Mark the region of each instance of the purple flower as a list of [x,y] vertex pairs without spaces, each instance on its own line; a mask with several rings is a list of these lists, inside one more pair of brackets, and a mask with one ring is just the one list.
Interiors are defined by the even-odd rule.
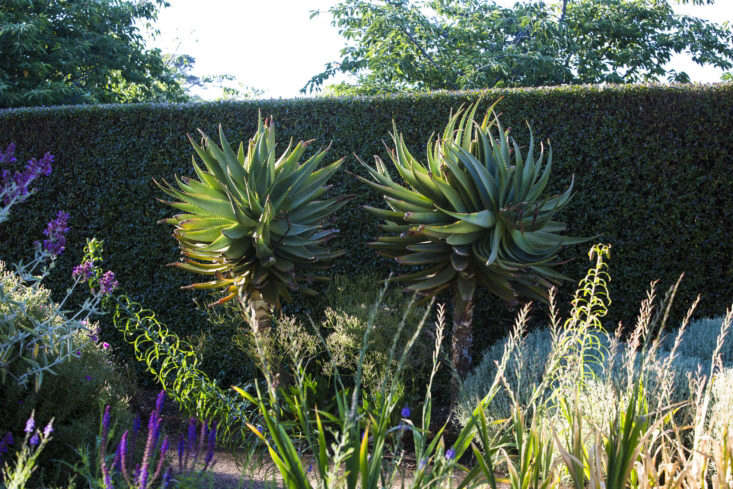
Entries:
[[33,417],[33,414],[31,414],[26,423],[24,430],[24,432],[29,434],[32,433],[35,427],[35,421]]
[[14,155],[15,151],[15,144],[11,142],[7,147],[5,151],[0,150],[0,163],[15,163],[17,160]]
[[69,214],[63,211],[59,211],[55,219],[49,222],[43,233],[48,239],[43,240],[43,249],[55,256],[59,255],[65,250],[66,240],[65,234],[69,231],[68,222]]
[[410,408],[406,405],[402,408],[401,413],[402,418],[409,418],[411,413],[411,412]]
[[188,439],[187,437],[188,444],[188,449],[191,453],[195,450],[196,440],[196,427],[194,418],[190,418],[188,428]]
[[3,442],[7,447],[7,445],[11,445],[14,443],[14,439],[12,433],[8,431],[2,440],[2,444]]
[[52,422],[49,422],[45,427],[43,431],[43,434],[45,438],[48,438],[53,431]]
[[162,483],[162,489],[167,489],[171,479],[171,469],[169,466],[163,476]]
[[141,418],[139,414],[137,414],[133,422],[133,434],[138,434],[136,433],[140,430],[141,424]]
[[93,263],[89,261],[86,261],[81,264],[74,267],[72,273],[72,277],[75,279],[81,278],[82,280],[91,278],[93,274]]
[[104,411],[102,424],[103,428],[103,438],[105,441],[109,430],[109,428],[111,419],[110,406],[111,405],[107,405]]
[[452,460],[455,456],[455,451],[451,448],[452,449],[448,449],[445,454],[445,458],[448,460]]
[[118,446],[118,450],[120,453],[121,464],[124,471],[126,467],[126,462],[128,450],[128,431],[125,431],[122,436]]
[[183,470],[183,457],[185,449],[185,441],[184,436],[182,433],[181,435],[178,442],[177,449],[179,468],[179,472]]
[[75,353],[76,356],[79,357],[81,356],[81,351],[79,350],[78,349]]
[[110,348],[110,344],[107,342],[103,342],[102,344],[102,348],[105,349],[105,350]]
[[41,175],[49,176],[52,171],[52,163],[54,159],[54,156],[48,152],[39,160],[33,159],[29,160],[26,166],[26,172],[31,175],[34,175],[33,179]]
[[[161,390],[156,399],[155,410],[159,415],[162,410],[162,408],[165,397],[165,391]],[[110,273],[112,272],[107,272]]]
[[40,440],[38,434],[36,433],[35,432],[31,438],[30,438],[29,442],[30,446],[35,447],[39,444]]
[[425,458],[424,458],[420,460],[418,464],[418,469],[421,469],[425,467],[427,463],[427,459]]
[[115,274],[111,271],[106,271],[100,280],[100,293],[103,295],[108,294],[114,290],[119,284],[115,278]]
[[161,457],[164,457],[167,452],[169,448],[169,441],[167,436],[166,436],[160,448],[160,451]]
[[92,377],[89,375],[85,375],[85,380],[88,382],[92,381]]

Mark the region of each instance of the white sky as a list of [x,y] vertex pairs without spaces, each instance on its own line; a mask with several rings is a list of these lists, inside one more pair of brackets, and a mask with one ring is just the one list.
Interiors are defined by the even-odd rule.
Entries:
[[[190,54],[196,58],[195,75],[206,75],[228,73],[236,76],[241,83],[264,91],[264,97],[287,98],[304,96],[298,92],[312,76],[322,71],[326,62],[339,60],[339,51],[344,43],[330,23],[330,16],[326,10],[338,0],[169,0],[171,6],[160,11],[157,27],[161,34],[150,44],[164,51]],[[728,21],[733,25],[733,0],[717,0],[716,5],[694,7],[689,5],[675,7],[679,12],[721,22]],[[686,71],[695,82],[712,82],[720,80],[721,71],[710,68],[702,68],[683,56],[674,57],[669,66],[679,71]],[[309,19],[309,11],[319,8],[323,13],[313,19]],[[512,4],[514,0],[499,0],[500,4]],[[201,94],[206,98],[217,94]]]

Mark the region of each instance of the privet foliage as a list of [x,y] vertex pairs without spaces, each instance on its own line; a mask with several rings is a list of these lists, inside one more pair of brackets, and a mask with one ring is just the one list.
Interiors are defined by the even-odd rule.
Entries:
[[[705,295],[698,312],[703,315],[719,314],[733,293],[733,244],[728,235],[733,216],[733,179],[729,157],[733,152],[733,85],[700,87],[680,86],[570,87],[492,91],[482,94],[487,101],[501,97],[502,120],[518,141],[529,141],[524,120],[533,120],[533,132],[551,140],[554,151],[552,193],[567,188],[573,173],[578,191],[563,217],[570,235],[599,235],[614,246],[614,281],[608,284],[615,303],[607,320],[614,325],[620,319],[630,325],[647,282],[659,277],[663,285],[673,283],[681,271],[687,272],[675,304],[689,303],[695,292]],[[161,266],[177,259],[176,243],[156,221],[169,216],[169,209],[154,202],[161,195],[151,179],[192,174],[190,145],[185,136],[198,128],[212,134],[221,122],[230,140],[248,137],[256,130],[257,111],[274,116],[281,140],[316,138],[319,145],[332,142],[330,154],[388,157],[380,140],[388,138],[393,118],[413,155],[424,158],[424,143],[436,127],[442,127],[451,110],[477,99],[480,93],[433,93],[419,96],[266,101],[199,105],[139,105],[10,110],[0,114],[0,133],[6,141],[25,142],[19,160],[50,150],[62,164],[39,187],[41,191],[3,230],[0,243],[9,262],[22,257],[30,242],[25,230],[39,227],[50,207],[66,209],[72,216],[69,241],[92,235],[105,240],[111,267],[122,283],[178,333],[191,334],[205,321],[204,316],[190,307],[191,295],[176,289],[190,281],[190,274],[165,272]],[[356,201],[340,210],[331,223],[342,231],[336,246],[349,251],[348,259],[335,260],[335,272],[353,275],[367,270],[386,275],[391,265],[367,248],[364,237],[378,236],[378,222],[368,217],[359,204],[378,206],[382,200],[344,170],[330,180],[339,193],[357,194]],[[479,306],[474,317],[486,335],[476,339],[478,348],[511,325],[511,313],[503,319],[480,312],[482,307],[495,311],[501,307]],[[72,266],[79,262],[80,250],[70,250],[58,260],[56,279],[48,282],[52,290],[63,290]],[[564,274],[575,279],[585,273],[580,259],[563,266]],[[365,176],[357,161],[348,156],[343,169]],[[578,255],[581,247],[562,257]],[[293,309],[311,307],[300,302]],[[673,318],[682,312],[673,308]]]

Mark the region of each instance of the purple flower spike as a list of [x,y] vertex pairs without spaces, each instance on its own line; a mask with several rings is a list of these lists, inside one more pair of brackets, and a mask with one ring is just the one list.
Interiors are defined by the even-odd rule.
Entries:
[[165,391],[161,390],[157,397],[155,406],[155,410],[160,414],[162,410],[163,404],[165,397]]
[[409,418],[411,413],[411,412],[410,408],[406,405],[402,408],[401,413],[402,418]]
[[167,436],[166,436],[161,446],[160,451],[161,457],[164,457],[169,448],[169,441]]
[[452,460],[455,456],[455,451],[451,448],[452,449],[448,449],[445,454],[445,458],[448,460]]
[[169,466],[163,476],[162,483],[162,489],[167,489],[171,480],[171,469]]
[[188,449],[191,453],[195,450],[196,440],[196,427],[194,418],[190,418],[188,428]]
[[139,432],[141,425],[141,418],[139,414],[137,414],[134,420],[133,425],[133,432],[135,435],[138,431]]
[[178,442],[177,448],[179,471],[183,471],[183,457],[185,449],[185,440],[183,434],[181,434],[181,435]]
[[45,427],[43,431],[43,434],[45,438],[48,438],[53,431],[52,422],[49,422]]
[[5,152],[0,151],[0,163],[9,163],[11,164],[16,162],[17,160],[14,155],[15,151],[15,144],[11,142],[6,148]]
[[128,451],[128,431],[125,431],[122,436],[118,446],[118,450],[120,453],[120,462],[123,472],[126,473],[126,463]]
[[115,274],[111,271],[106,271],[100,280],[100,294],[105,295],[111,293],[119,284],[115,278]]
[[40,439],[37,433],[34,433],[32,437],[30,438],[29,442],[30,446],[35,447],[40,443]]
[[24,430],[24,432],[29,434],[32,433],[35,428],[35,421],[33,417],[33,414],[31,414],[26,423]]
[[110,408],[110,404],[105,407],[103,418],[103,440],[106,440],[109,429],[111,417]]

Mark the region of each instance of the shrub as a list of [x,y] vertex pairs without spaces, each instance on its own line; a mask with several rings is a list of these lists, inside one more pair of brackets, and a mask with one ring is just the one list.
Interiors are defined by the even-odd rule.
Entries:
[[3,391],[3,401],[0,405],[0,432],[11,431],[18,435],[18,431],[33,410],[37,419],[54,419],[54,438],[39,457],[38,463],[46,481],[59,481],[69,473],[58,460],[74,464],[79,461],[75,450],[85,447],[94,447],[99,424],[100,412],[105,404],[111,405],[117,419],[124,420],[131,419],[128,409],[128,395],[130,390],[125,378],[120,375],[103,347],[86,333],[79,333],[72,339],[76,357],[56,367],[56,375],[46,375],[39,391],[13,383],[5,384]]

